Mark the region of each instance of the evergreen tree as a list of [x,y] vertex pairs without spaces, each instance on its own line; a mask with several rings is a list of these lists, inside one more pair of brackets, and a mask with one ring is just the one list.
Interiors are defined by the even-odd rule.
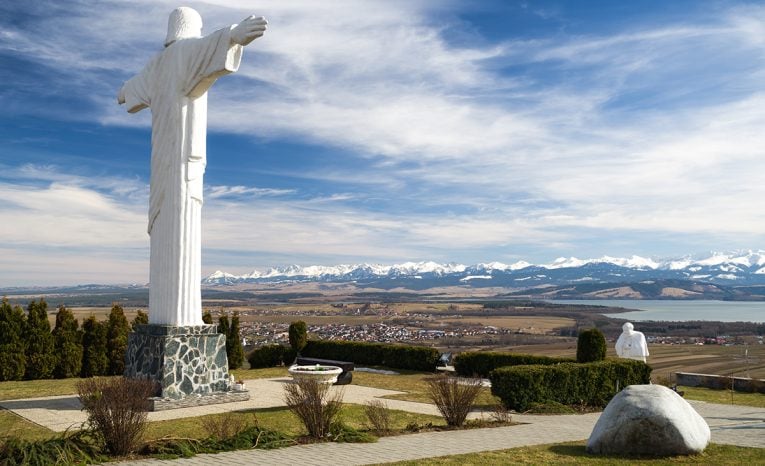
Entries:
[[20,380],[24,377],[26,363],[25,350],[25,342],[23,335],[25,325],[24,318],[24,311],[18,306],[12,307],[5,296],[0,303],[0,381]]
[[582,363],[605,360],[607,350],[605,338],[602,332],[596,328],[586,330],[581,331],[578,337],[576,358],[577,356],[577,362]]
[[59,378],[79,377],[81,370],[83,353],[82,340],[82,332],[78,329],[79,325],[72,312],[61,305],[58,310],[56,317],[56,323],[52,333],[54,341],[54,353],[56,356],[56,363],[53,373],[54,377]]
[[107,355],[109,360],[108,375],[122,375],[125,367],[125,355],[127,348],[128,338],[131,328],[125,315],[122,307],[118,304],[114,304],[111,310],[107,326]]
[[109,367],[109,360],[107,354],[107,326],[103,323],[97,321],[95,316],[91,316],[83,322],[83,358],[81,372],[81,377],[90,377],[100,375],[106,375]]
[[147,325],[148,323],[148,314],[142,310],[138,310],[136,316],[132,322],[132,330],[135,331],[135,330],[138,325]]
[[308,339],[307,334],[307,324],[303,321],[296,321],[291,323],[288,329],[288,337],[290,345],[295,352],[299,354],[307,344]]
[[230,326],[228,313],[221,313],[219,317],[218,333],[228,336]]
[[205,310],[203,313],[202,319],[205,324],[212,325],[213,323],[213,318],[211,313],[209,310]]
[[25,378],[31,380],[51,378],[56,362],[56,358],[54,354],[54,343],[50,325],[47,314],[47,303],[41,298],[39,302],[31,301],[28,307],[25,329],[23,337],[26,341],[26,359]]
[[244,359],[244,351],[241,340],[240,329],[240,317],[238,312],[234,312],[231,321],[228,333],[226,336],[226,347],[229,369],[237,369],[242,366]]

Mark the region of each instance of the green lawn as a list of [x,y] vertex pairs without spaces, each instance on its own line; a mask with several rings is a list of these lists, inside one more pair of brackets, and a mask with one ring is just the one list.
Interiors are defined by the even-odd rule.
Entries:
[[[187,418],[155,422],[150,423],[146,436],[147,441],[167,436],[178,437],[202,438],[210,434],[204,429],[205,418],[217,417],[223,420],[227,415],[232,422],[241,420],[249,424],[255,423],[264,428],[277,431],[294,436],[306,435],[304,428],[298,419],[286,408],[270,408],[237,412],[229,414],[216,414],[192,418]],[[446,426],[441,417],[391,410],[391,429],[396,430],[404,430],[408,424],[416,424],[421,426],[431,423],[435,426]],[[352,404],[344,404],[341,413],[341,418],[346,425],[358,429],[367,429],[363,406]]]
[[693,387],[685,387],[681,386],[677,389],[684,392],[684,398],[691,400],[698,400],[713,403],[751,406],[765,408],[765,394],[757,393],[751,393],[735,392],[728,390],[717,390],[705,388]]
[[655,465],[698,464],[709,465],[720,465],[765,464],[765,449],[712,444],[700,455],[671,457],[658,459],[650,458],[625,458],[597,456],[586,453],[584,441],[560,444],[518,448],[488,452],[449,456],[393,463],[387,465],[404,466],[439,466],[443,465],[466,466],[502,466],[510,464],[545,465],[633,465],[638,464]]

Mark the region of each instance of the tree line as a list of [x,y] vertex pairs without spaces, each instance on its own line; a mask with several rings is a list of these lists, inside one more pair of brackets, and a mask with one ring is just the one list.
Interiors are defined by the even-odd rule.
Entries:
[[[25,310],[20,306],[11,306],[6,297],[0,303],[0,381],[99,376],[123,374],[129,333],[135,326],[148,323],[148,313],[139,310],[132,323],[128,322],[122,307],[116,303],[111,310],[107,321],[100,322],[92,315],[83,321],[81,327],[71,311],[61,304],[58,309],[53,330],[48,319],[48,304],[44,299],[32,300]],[[235,313],[230,320],[228,314],[221,314],[219,318],[219,332],[225,334],[227,339],[226,349],[229,357],[229,368],[234,369],[242,366],[244,355],[239,333],[239,314]],[[213,319],[208,310],[203,317],[204,322],[211,324]]]

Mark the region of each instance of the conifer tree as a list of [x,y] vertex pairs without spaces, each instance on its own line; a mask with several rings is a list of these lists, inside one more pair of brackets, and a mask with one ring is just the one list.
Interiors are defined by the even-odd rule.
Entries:
[[20,380],[24,377],[26,361],[25,352],[25,342],[22,335],[23,335],[25,324],[24,319],[25,317],[22,308],[18,306],[12,307],[9,303],[5,296],[0,303],[0,381]]
[[83,322],[83,358],[81,372],[81,377],[90,377],[100,375],[106,375],[109,367],[109,360],[107,354],[107,326],[103,323],[97,321],[95,316],[91,316]]
[[234,312],[231,321],[226,338],[226,347],[229,369],[237,369],[242,366],[244,359],[244,351],[241,340],[240,331],[240,317],[238,312]]
[[81,371],[83,351],[82,342],[82,332],[78,329],[79,325],[72,312],[61,305],[58,310],[56,317],[56,323],[52,333],[54,341],[54,353],[57,358],[53,373],[55,378],[63,378],[78,377]]
[[47,303],[41,298],[39,302],[32,300],[28,306],[26,323],[23,337],[26,342],[26,357],[25,378],[31,380],[51,378],[56,362],[56,358],[54,354],[54,343],[50,325],[47,314]]
[[210,310],[205,310],[203,313],[202,319],[205,324],[212,325],[213,323],[213,318]]
[[148,323],[148,314],[142,310],[138,310],[136,316],[132,322],[132,330],[135,331],[136,327],[139,325],[147,325]]
[[219,317],[218,333],[228,336],[230,326],[228,313],[222,313],[222,311]]
[[596,328],[592,328],[586,330],[580,331],[578,336],[576,358],[579,363],[591,362],[605,360],[607,351],[605,338],[602,332]]
[[109,360],[108,375],[123,375],[125,364],[125,355],[127,348],[128,338],[131,328],[125,315],[122,307],[118,304],[114,304],[111,310],[107,326],[107,356]]

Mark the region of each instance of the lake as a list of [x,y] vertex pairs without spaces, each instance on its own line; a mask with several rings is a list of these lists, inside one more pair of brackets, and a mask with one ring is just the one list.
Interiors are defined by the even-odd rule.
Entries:
[[694,320],[732,322],[740,321],[751,322],[765,322],[765,302],[718,301],[710,300],[551,300],[552,303],[565,304],[595,305],[599,306],[618,307],[639,310],[615,314],[604,314],[609,317],[638,321],[690,321]]

